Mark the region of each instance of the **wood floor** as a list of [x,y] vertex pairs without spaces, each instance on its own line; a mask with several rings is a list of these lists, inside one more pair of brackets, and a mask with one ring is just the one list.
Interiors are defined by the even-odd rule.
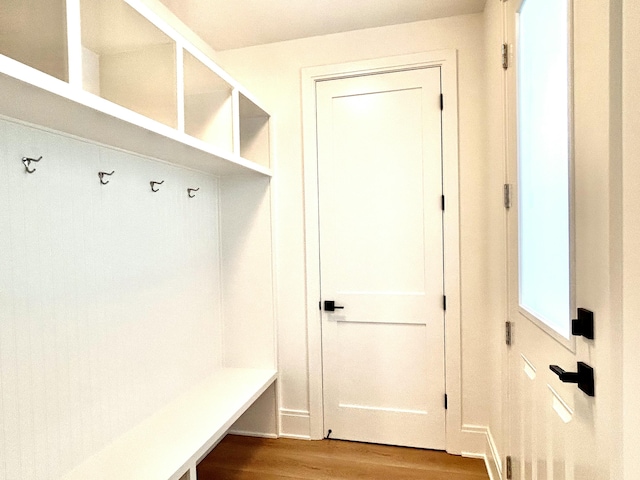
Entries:
[[197,466],[197,480],[275,480],[294,479],[317,480],[351,480],[355,479],[380,480],[485,480],[489,478],[482,460],[449,455],[443,452],[348,442],[334,440],[312,441],[281,439],[276,440],[234,436],[229,435]]

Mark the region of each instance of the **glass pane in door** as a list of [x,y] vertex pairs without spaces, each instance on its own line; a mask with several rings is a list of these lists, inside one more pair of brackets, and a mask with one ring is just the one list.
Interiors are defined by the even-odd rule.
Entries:
[[570,163],[569,36],[569,15],[568,2],[564,0],[525,0],[520,10],[518,24],[518,147],[519,271],[520,307],[527,316],[543,323],[566,339],[570,337],[571,289],[571,268]]

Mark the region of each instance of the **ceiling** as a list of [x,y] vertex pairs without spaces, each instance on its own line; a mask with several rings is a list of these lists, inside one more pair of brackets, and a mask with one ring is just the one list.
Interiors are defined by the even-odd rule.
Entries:
[[486,0],[159,0],[217,51],[307,37],[418,21],[451,16],[483,12]]

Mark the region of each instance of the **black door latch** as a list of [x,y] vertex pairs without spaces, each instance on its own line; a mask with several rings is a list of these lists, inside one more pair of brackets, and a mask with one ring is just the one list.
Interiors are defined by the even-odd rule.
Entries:
[[331,300],[327,300],[325,301],[324,302],[324,310],[327,311],[332,312],[336,310],[337,309],[344,309],[344,306],[341,306],[335,305],[335,301]]
[[589,310],[581,308],[576,309],[578,313],[577,317],[579,318],[572,320],[572,334],[576,336],[582,336],[588,339],[594,340],[594,313]]

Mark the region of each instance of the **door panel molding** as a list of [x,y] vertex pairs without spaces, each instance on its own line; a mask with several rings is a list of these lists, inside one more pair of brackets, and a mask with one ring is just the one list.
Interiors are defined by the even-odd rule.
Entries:
[[322,386],[321,313],[318,307],[320,296],[319,241],[316,100],[316,82],[357,76],[434,67],[440,67],[442,74],[442,90],[445,100],[445,107],[442,114],[443,168],[443,191],[446,197],[446,208],[443,218],[444,240],[444,284],[447,297],[447,307],[445,317],[445,361],[448,408],[446,415],[446,450],[451,453],[461,454],[463,435],[461,397],[460,273],[458,141],[457,51],[452,49],[341,64],[306,68],[301,70],[303,124],[304,185],[305,215],[306,304],[309,389],[310,435],[312,439],[324,438]]

